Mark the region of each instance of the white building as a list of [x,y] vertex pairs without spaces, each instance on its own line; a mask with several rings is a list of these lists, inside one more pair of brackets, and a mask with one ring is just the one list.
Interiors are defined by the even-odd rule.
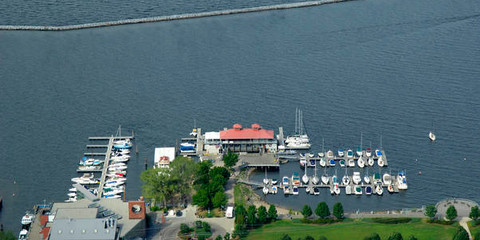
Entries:
[[154,161],[154,168],[167,168],[169,167],[169,163],[175,159],[175,147],[163,147],[161,148],[155,148]]
[[217,155],[220,151],[221,148],[220,132],[206,132],[204,136],[204,149],[206,153],[206,154],[213,155]]

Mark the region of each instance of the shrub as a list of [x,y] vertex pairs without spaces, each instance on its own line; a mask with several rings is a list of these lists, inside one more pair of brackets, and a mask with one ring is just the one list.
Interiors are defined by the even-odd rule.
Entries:
[[371,235],[364,238],[364,240],[381,240],[380,235],[379,237],[378,233],[372,233]]
[[371,218],[372,221],[376,223],[388,224],[392,224],[407,223],[411,221],[412,220],[411,218],[401,217],[399,218]]
[[219,235],[214,239],[217,240],[223,240],[223,237],[220,235]]
[[449,206],[446,212],[446,218],[451,221],[455,219],[457,217],[457,213],[456,208],[452,205],[450,206]]
[[151,207],[150,210],[153,211],[158,211],[161,209],[157,206],[155,205]]
[[344,213],[343,206],[340,202],[339,202],[335,203],[335,204],[333,208],[333,214],[336,218],[340,219],[344,217]]
[[180,225],[180,228],[182,234],[187,234],[191,232],[192,230],[187,224],[183,223]]
[[312,236],[308,235],[303,239],[306,240],[315,240]]
[[320,202],[315,210],[316,215],[320,217],[321,218],[325,218],[329,216],[330,216],[330,212],[327,204],[325,203],[327,202]]
[[469,217],[474,220],[476,221],[480,216],[480,212],[478,206],[474,206],[476,207],[472,207],[471,210]]
[[403,240],[403,238],[401,234],[397,232],[395,232],[387,239],[390,240]]
[[210,232],[211,231],[211,227],[209,223],[207,222],[202,222],[202,226],[205,232]]
[[477,232],[473,237],[474,240],[480,240],[480,232]]
[[415,236],[411,235],[412,236],[409,236],[408,240],[418,240]]
[[425,210],[425,214],[426,216],[431,218],[435,217],[436,213],[437,213],[437,209],[436,209],[435,205],[428,205]]
[[284,234],[281,239],[282,240],[293,240],[291,238],[288,234]]
[[325,236],[321,236],[317,239],[320,240],[328,240]]
[[312,214],[312,210],[310,206],[308,205],[304,205],[302,211],[302,216],[303,214],[304,218],[307,218],[311,216]]

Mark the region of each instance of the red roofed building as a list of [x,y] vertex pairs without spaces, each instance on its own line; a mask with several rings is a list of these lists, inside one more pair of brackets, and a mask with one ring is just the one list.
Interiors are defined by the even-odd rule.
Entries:
[[274,131],[270,130],[262,129],[260,125],[255,123],[251,125],[251,128],[243,128],[239,123],[234,124],[232,129],[226,129],[220,132],[220,140],[222,144],[223,149],[235,152],[275,152],[277,148],[277,142],[274,136]]

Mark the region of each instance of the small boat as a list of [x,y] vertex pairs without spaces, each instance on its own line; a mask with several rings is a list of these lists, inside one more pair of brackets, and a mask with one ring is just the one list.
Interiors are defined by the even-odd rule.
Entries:
[[75,192],[71,192],[67,194],[67,196],[72,197],[76,197],[77,195]]
[[378,149],[376,149],[375,152],[376,157],[378,157],[382,156],[382,152]]
[[278,192],[278,187],[277,186],[273,186],[272,189],[272,193],[275,194]]
[[127,140],[119,140],[114,142],[113,145],[114,143],[113,147],[117,149],[128,149],[132,147],[132,142],[131,144],[130,139],[125,139]]
[[180,152],[183,153],[192,153],[196,152],[196,150],[194,146],[180,146]]
[[350,148],[348,151],[347,149],[347,158],[353,158],[354,156],[353,152]]
[[361,182],[361,177],[360,172],[353,172],[353,175],[352,180],[354,184],[360,184]]
[[365,189],[365,194],[367,195],[371,195],[372,193],[372,187],[369,185],[367,185]]
[[334,191],[335,195],[339,195],[340,193],[340,189],[338,185],[338,183],[337,183],[335,184],[334,185]]
[[297,186],[293,186],[293,195],[298,195],[299,194],[299,190]]
[[379,185],[376,185],[375,191],[377,195],[382,195],[383,193],[383,189],[381,184],[377,184]]
[[110,170],[106,173],[111,174],[122,174],[120,175],[126,176],[126,171],[124,170]]
[[27,225],[31,224],[34,220],[35,219],[35,215],[32,214],[27,212],[22,218],[21,220],[21,224],[23,225]]
[[117,167],[126,166],[126,164],[121,162],[114,162],[116,163],[112,163],[108,166],[111,167]]
[[327,153],[327,158],[329,159],[333,159],[334,157],[333,151],[331,150],[330,149]]
[[70,187],[69,192],[77,192],[77,190],[74,186],[73,188],[71,188]]
[[381,183],[382,181],[382,180],[379,173],[374,173],[373,176],[373,183]]
[[321,158],[319,162],[319,163],[321,167],[325,167],[326,165],[326,160],[323,158]]
[[79,165],[82,166],[97,166],[103,163],[103,161],[102,160],[94,159],[88,159],[84,157],[84,159],[83,157],[81,161],[80,159]]
[[27,229],[22,229],[19,234],[19,235],[18,239],[20,240],[24,240],[28,239],[28,233],[29,233]]
[[364,168],[365,165],[365,161],[364,161],[362,156],[360,156],[357,162],[357,163],[360,168]]
[[108,177],[112,177],[110,178],[115,177],[125,177],[125,175],[121,173],[113,172],[109,172],[105,175]]
[[355,162],[353,158],[348,159],[348,160],[347,164],[348,162],[348,167],[355,167]]
[[272,185],[276,185],[278,182],[278,180],[274,178],[274,179],[271,180],[271,183]]
[[368,159],[368,162],[367,162],[369,166],[373,166],[374,165],[374,161],[373,157],[370,156]]
[[121,185],[123,185],[126,183],[122,181],[107,181],[104,186],[107,187],[117,187]]
[[130,150],[128,149],[115,149],[117,153],[125,154],[129,154],[130,152]]
[[392,183],[388,185],[387,189],[389,193],[394,193],[394,188]]
[[291,194],[291,191],[289,186],[288,185],[284,185],[283,190],[284,190],[284,194],[287,195],[287,194]]
[[121,198],[121,196],[120,195],[112,194],[108,194],[104,196],[104,198],[108,198],[115,199]]
[[362,195],[362,190],[361,186],[357,185],[354,186],[354,191],[355,195]]
[[359,157],[361,157],[363,155],[363,151],[361,147],[358,147],[356,152]]
[[339,162],[340,167],[345,167],[346,166],[345,161],[346,160],[341,159]]
[[325,155],[325,153],[321,152],[320,152],[317,154],[319,158],[323,158]]
[[308,153],[309,158],[313,158],[314,156],[314,154],[312,153]]
[[330,159],[329,161],[329,165],[332,167],[336,166],[335,165],[335,160],[334,159]]
[[383,176],[383,184],[386,185],[390,185],[392,182],[391,175],[387,173],[384,173]]
[[316,187],[313,188],[314,195],[319,195],[320,193],[319,189]]
[[352,193],[352,186],[351,185],[347,185],[345,188],[345,191],[346,195],[351,195]]
[[101,170],[101,167],[99,166],[95,166],[91,165],[93,166],[79,166],[78,169],[80,171],[94,171]]
[[302,182],[305,184],[307,184],[309,180],[309,178],[306,174],[306,171],[305,173],[302,177]]
[[339,149],[338,152],[338,156],[340,157],[344,157],[344,150],[343,149]]
[[128,160],[131,156],[129,154],[125,154],[120,152],[115,152],[117,153],[112,153],[111,156],[111,158],[128,158]]
[[311,192],[311,187],[307,186],[306,188],[306,192],[307,194]]
[[350,182],[350,177],[348,175],[347,168],[345,168],[345,173],[342,179],[342,183],[345,185],[348,185]]
[[127,179],[124,177],[110,177],[105,180],[107,181],[115,181],[126,182]]
[[429,138],[432,142],[436,140],[436,138],[435,134],[431,131],[429,133]]
[[315,165],[314,176],[311,180],[311,182],[315,185],[317,185],[318,184],[320,180],[318,176],[317,175],[317,168]]
[[407,185],[406,175],[404,171],[399,171],[398,176],[397,174],[398,189],[400,190],[404,190],[408,189],[408,183]]
[[302,168],[305,167],[307,161],[305,160],[307,159],[300,159],[299,161],[300,165]]
[[294,172],[292,176],[292,184],[295,185],[300,185],[300,178],[298,173],[296,172]]
[[263,180],[263,182],[266,186],[270,181],[267,177],[267,170],[265,167],[265,176]]
[[125,164],[124,166],[111,166],[107,169],[110,171],[124,170],[128,168]]
[[383,161],[383,156],[380,156],[378,159],[377,163],[379,167],[383,167],[385,164],[384,159]]
[[282,184],[283,186],[288,185],[289,185],[289,177],[288,176],[284,176],[282,179]]
[[121,157],[115,157],[110,159],[115,163],[124,163],[129,161],[129,158]]
[[367,148],[366,151],[366,155],[367,157],[371,157],[372,155],[372,153],[371,148]]
[[71,197],[68,199],[64,201],[67,202],[76,202],[77,200],[77,198],[75,197]]
[[367,167],[367,172],[363,179],[366,184],[370,184],[370,178],[368,173],[368,169]]
[[309,159],[309,162],[308,167],[315,167],[316,163],[315,159]]
[[262,192],[263,190],[263,192],[266,196],[269,192],[269,190],[267,186],[264,186]]
[[114,189],[116,190],[105,191],[104,193],[108,195],[111,194],[116,194],[114,195],[118,194],[121,194],[125,191],[122,189]]

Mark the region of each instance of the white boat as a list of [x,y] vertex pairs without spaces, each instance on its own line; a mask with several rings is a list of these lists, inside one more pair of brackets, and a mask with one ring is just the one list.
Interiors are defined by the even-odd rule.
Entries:
[[310,149],[311,145],[310,143],[295,142],[291,142],[286,145],[286,148],[291,149]]
[[120,177],[125,177],[125,175],[121,173],[114,173],[108,172],[107,171],[106,176],[111,178]]
[[338,156],[341,157],[339,158],[344,157],[344,150],[343,149],[339,149],[338,152]]
[[126,183],[122,181],[106,181],[104,186],[107,187],[116,187],[122,185],[123,185]]
[[80,160],[79,165],[82,166],[97,166],[103,163],[103,161],[101,160],[96,159],[92,159],[82,158],[84,159]]
[[110,170],[106,173],[111,174],[118,174],[116,175],[122,174],[120,175],[126,176],[126,171],[124,170]]
[[356,152],[357,156],[361,157],[362,155],[363,157],[363,151],[361,147],[358,147]]
[[278,192],[278,187],[277,186],[273,186],[272,189],[272,193],[275,194]]
[[109,167],[108,169],[109,171],[113,171],[124,170],[128,168],[127,166],[117,166],[113,167]]
[[293,189],[292,194],[294,195],[298,195],[299,194],[299,190],[297,186],[293,186]]
[[355,167],[355,162],[353,158],[350,158],[350,160],[349,158],[347,162],[348,166],[349,167]]
[[111,158],[111,159],[116,158],[126,158],[130,159],[131,157],[131,156],[127,154],[117,153],[112,153]]
[[82,166],[82,165],[78,167],[78,170],[83,171],[94,171],[101,170],[101,166],[92,166],[94,165],[88,166]]
[[392,179],[390,174],[386,173],[384,173],[383,176],[383,184],[386,185],[390,185],[392,183]]
[[75,192],[71,192],[67,194],[67,196],[72,197],[76,197],[77,195]]
[[317,175],[317,167],[315,164],[314,176],[311,180],[314,185],[317,185],[318,184],[320,180],[318,176]]
[[124,163],[129,161],[129,158],[117,157],[113,158],[111,158],[112,162],[117,163]]
[[291,190],[289,186],[288,185],[284,185],[283,190],[284,190],[284,194],[287,195],[287,194],[291,194]]
[[376,157],[378,157],[382,156],[382,154],[380,150],[378,149],[376,149],[375,152]]
[[368,162],[367,162],[370,167],[371,165],[371,168],[374,164],[374,160],[373,157],[370,156],[368,159]]
[[117,153],[126,154],[130,154],[130,150],[128,149],[115,149]]
[[120,177],[116,176],[114,177],[109,177],[105,180],[108,181],[118,181],[125,182],[128,180],[124,177]]
[[321,177],[321,179],[322,183],[326,185],[328,184],[330,179],[327,173],[326,174],[326,170],[324,167],[324,173]]
[[132,147],[132,142],[131,144],[130,139],[125,139],[127,140],[120,140],[116,141],[113,143],[113,147],[117,149],[127,149]]
[[354,186],[354,191],[355,195],[362,195],[362,190],[361,186],[357,185]]
[[263,183],[266,185],[270,182],[268,178],[267,177],[267,170],[265,167],[265,176],[263,180]]
[[289,177],[288,176],[284,176],[282,179],[282,184],[283,186],[288,185],[289,185]]
[[72,197],[64,201],[67,202],[76,202],[77,200],[77,198],[76,197]]
[[27,213],[22,217],[21,222],[22,225],[27,225],[31,224],[34,220],[35,219],[35,215],[28,213]]
[[319,163],[321,167],[325,167],[326,165],[326,160],[323,158],[321,158],[319,162]]
[[77,192],[77,190],[74,186],[73,188],[71,188],[70,187],[69,192]]
[[436,138],[435,134],[431,131],[429,133],[429,138],[432,142],[436,140]]
[[354,156],[353,152],[350,148],[348,151],[347,149],[347,158],[353,158]]
[[22,229],[19,234],[19,235],[18,239],[21,240],[28,239],[28,233],[29,233],[27,229]]
[[302,182],[305,184],[307,184],[309,180],[309,176],[308,178],[306,171],[307,168],[305,168],[305,173],[302,177]]
[[118,199],[122,197],[120,195],[112,194],[106,194],[108,195],[104,195],[104,198]]
[[372,155],[372,153],[371,148],[367,148],[366,151],[366,155],[367,157],[371,157]]
[[330,159],[329,162],[329,166],[334,167],[335,165],[335,160],[334,159]]
[[267,186],[264,186],[262,192],[263,190],[263,192],[266,196],[269,192],[269,190]]
[[339,195],[340,193],[340,189],[338,185],[338,183],[336,183],[336,185],[335,183],[333,188],[335,188],[333,190],[336,195]]
[[378,195],[382,195],[383,193],[383,189],[381,184],[377,184],[375,190],[376,194]]
[[406,175],[404,171],[399,171],[398,175],[397,176],[397,181],[398,189],[400,190],[404,190],[408,189],[408,183],[407,185]]
[[380,156],[377,161],[377,163],[379,167],[383,167],[385,164],[384,159],[383,161],[383,156]]
[[115,167],[126,166],[126,164],[121,162],[114,162],[116,163],[112,163],[108,166],[111,167]]
[[322,152],[320,152],[317,154],[319,158],[322,158],[326,155]]
[[352,193],[352,186],[351,185],[347,185],[345,188],[345,191],[346,195],[351,195]]
[[345,167],[346,165],[344,158],[343,160],[342,158],[339,162],[340,167]]
[[278,182],[278,180],[276,179],[271,179],[271,183],[272,185],[276,185]]
[[295,135],[291,136],[288,136],[285,141],[286,145],[286,148],[291,149],[309,149],[311,145],[309,142],[309,138],[305,131],[303,124],[303,114],[301,110],[297,108],[296,110],[295,121]]
[[360,156],[357,162],[357,163],[360,168],[364,168],[365,166],[365,161],[364,161],[362,156]]
[[394,188],[393,184],[389,184],[387,188],[388,192],[390,193],[394,193]]
[[311,192],[311,187],[307,186],[306,188],[306,192],[307,194]]
[[327,159],[333,159],[334,157],[333,151],[331,150],[330,149],[327,153]]
[[368,184],[365,188],[365,194],[367,195],[371,195],[372,193],[372,187],[369,185]]
[[353,175],[352,180],[354,184],[360,184],[361,182],[361,177],[360,172],[353,172]]
[[367,172],[363,179],[365,180],[363,181],[367,184],[370,184],[370,178],[368,173],[368,169],[367,167]]
[[77,181],[73,181],[81,185],[93,185],[98,184],[101,182],[97,179],[93,178],[94,179],[78,179]]
[[320,193],[319,189],[316,187],[313,188],[314,195],[319,195]]
[[350,177],[348,175],[347,168],[345,168],[345,174],[342,179],[342,183],[345,185],[348,185],[350,182]]
[[304,157],[302,160],[302,157],[299,161],[299,163],[302,168],[305,167],[306,167],[306,163],[307,161]]

